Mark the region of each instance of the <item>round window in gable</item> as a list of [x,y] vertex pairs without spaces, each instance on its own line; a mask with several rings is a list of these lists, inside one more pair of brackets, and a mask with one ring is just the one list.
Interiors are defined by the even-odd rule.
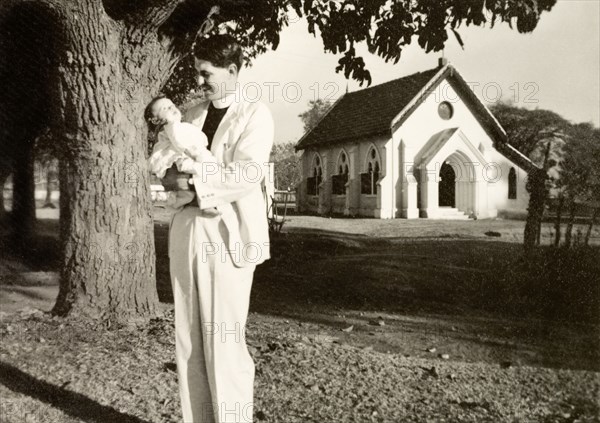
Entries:
[[442,119],[447,120],[451,119],[453,115],[453,108],[452,106],[449,102],[445,101],[441,103],[440,104],[438,108],[438,113],[439,115]]

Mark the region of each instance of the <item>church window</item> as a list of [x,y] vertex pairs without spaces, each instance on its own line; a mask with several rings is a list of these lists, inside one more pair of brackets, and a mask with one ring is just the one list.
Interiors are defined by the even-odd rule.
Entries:
[[346,184],[348,180],[349,168],[348,159],[346,154],[343,150],[338,157],[337,170],[337,174],[332,176],[332,193],[335,195],[345,195],[346,191]]
[[445,120],[448,120],[452,118],[453,114],[453,108],[452,106],[449,102],[445,101],[441,103],[440,103],[438,107],[438,113],[441,118]]
[[516,172],[514,167],[511,167],[511,168],[508,175],[508,199],[517,199],[517,183]]
[[361,173],[361,194],[365,194],[372,195],[377,194],[377,183],[379,179],[380,173],[380,162],[378,154],[375,147],[371,147],[371,148],[367,156],[366,172]]
[[307,195],[318,195],[319,190],[319,186],[322,180],[322,164],[319,155],[315,154],[311,168],[310,176],[307,179]]

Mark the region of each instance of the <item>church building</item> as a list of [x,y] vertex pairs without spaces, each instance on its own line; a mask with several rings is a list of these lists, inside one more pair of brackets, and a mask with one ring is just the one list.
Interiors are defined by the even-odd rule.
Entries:
[[302,150],[302,180],[297,189],[298,210],[302,212],[383,218],[422,218],[445,219],[491,218],[501,215],[524,215],[528,204],[528,194],[525,187],[528,170],[535,166],[529,159],[510,145],[505,131],[457,70],[441,58],[438,67],[344,95],[335,103],[317,125],[299,140],[295,150]]

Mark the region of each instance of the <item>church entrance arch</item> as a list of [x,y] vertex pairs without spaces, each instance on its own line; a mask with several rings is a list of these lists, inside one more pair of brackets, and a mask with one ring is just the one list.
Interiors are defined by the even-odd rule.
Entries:
[[420,176],[418,180],[420,197],[419,212],[420,217],[433,218],[452,215],[454,212],[445,209],[451,208],[468,215],[484,213],[487,206],[487,187],[481,175],[481,167],[485,165],[486,159],[467,137],[458,129],[443,131],[433,136],[415,157],[415,161],[418,165]]
[[440,207],[456,207],[456,174],[453,167],[445,161],[441,167],[439,175],[438,195]]

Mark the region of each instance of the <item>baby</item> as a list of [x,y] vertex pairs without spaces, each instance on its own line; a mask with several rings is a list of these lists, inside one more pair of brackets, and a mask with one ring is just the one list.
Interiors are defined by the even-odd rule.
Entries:
[[[171,167],[187,157],[200,162],[211,153],[207,149],[207,138],[200,128],[190,123],[181,122],[182,114],[169,98],[163,97],[154,98],[146,109],[145,117],[150,127],[159,130],[158,139],[149,158],[150,171],[162,179]],[[166,186],[164,190],[168,191],[167,206],[177,209],[194,200],[195,192],[189,186],[187,182],[188,178],[183,179],[179,178],[177,186]],[[215,216],[222,213],[215,207],[202,210],[206,215]],[[228,204],[220,207],[232,207]]]

